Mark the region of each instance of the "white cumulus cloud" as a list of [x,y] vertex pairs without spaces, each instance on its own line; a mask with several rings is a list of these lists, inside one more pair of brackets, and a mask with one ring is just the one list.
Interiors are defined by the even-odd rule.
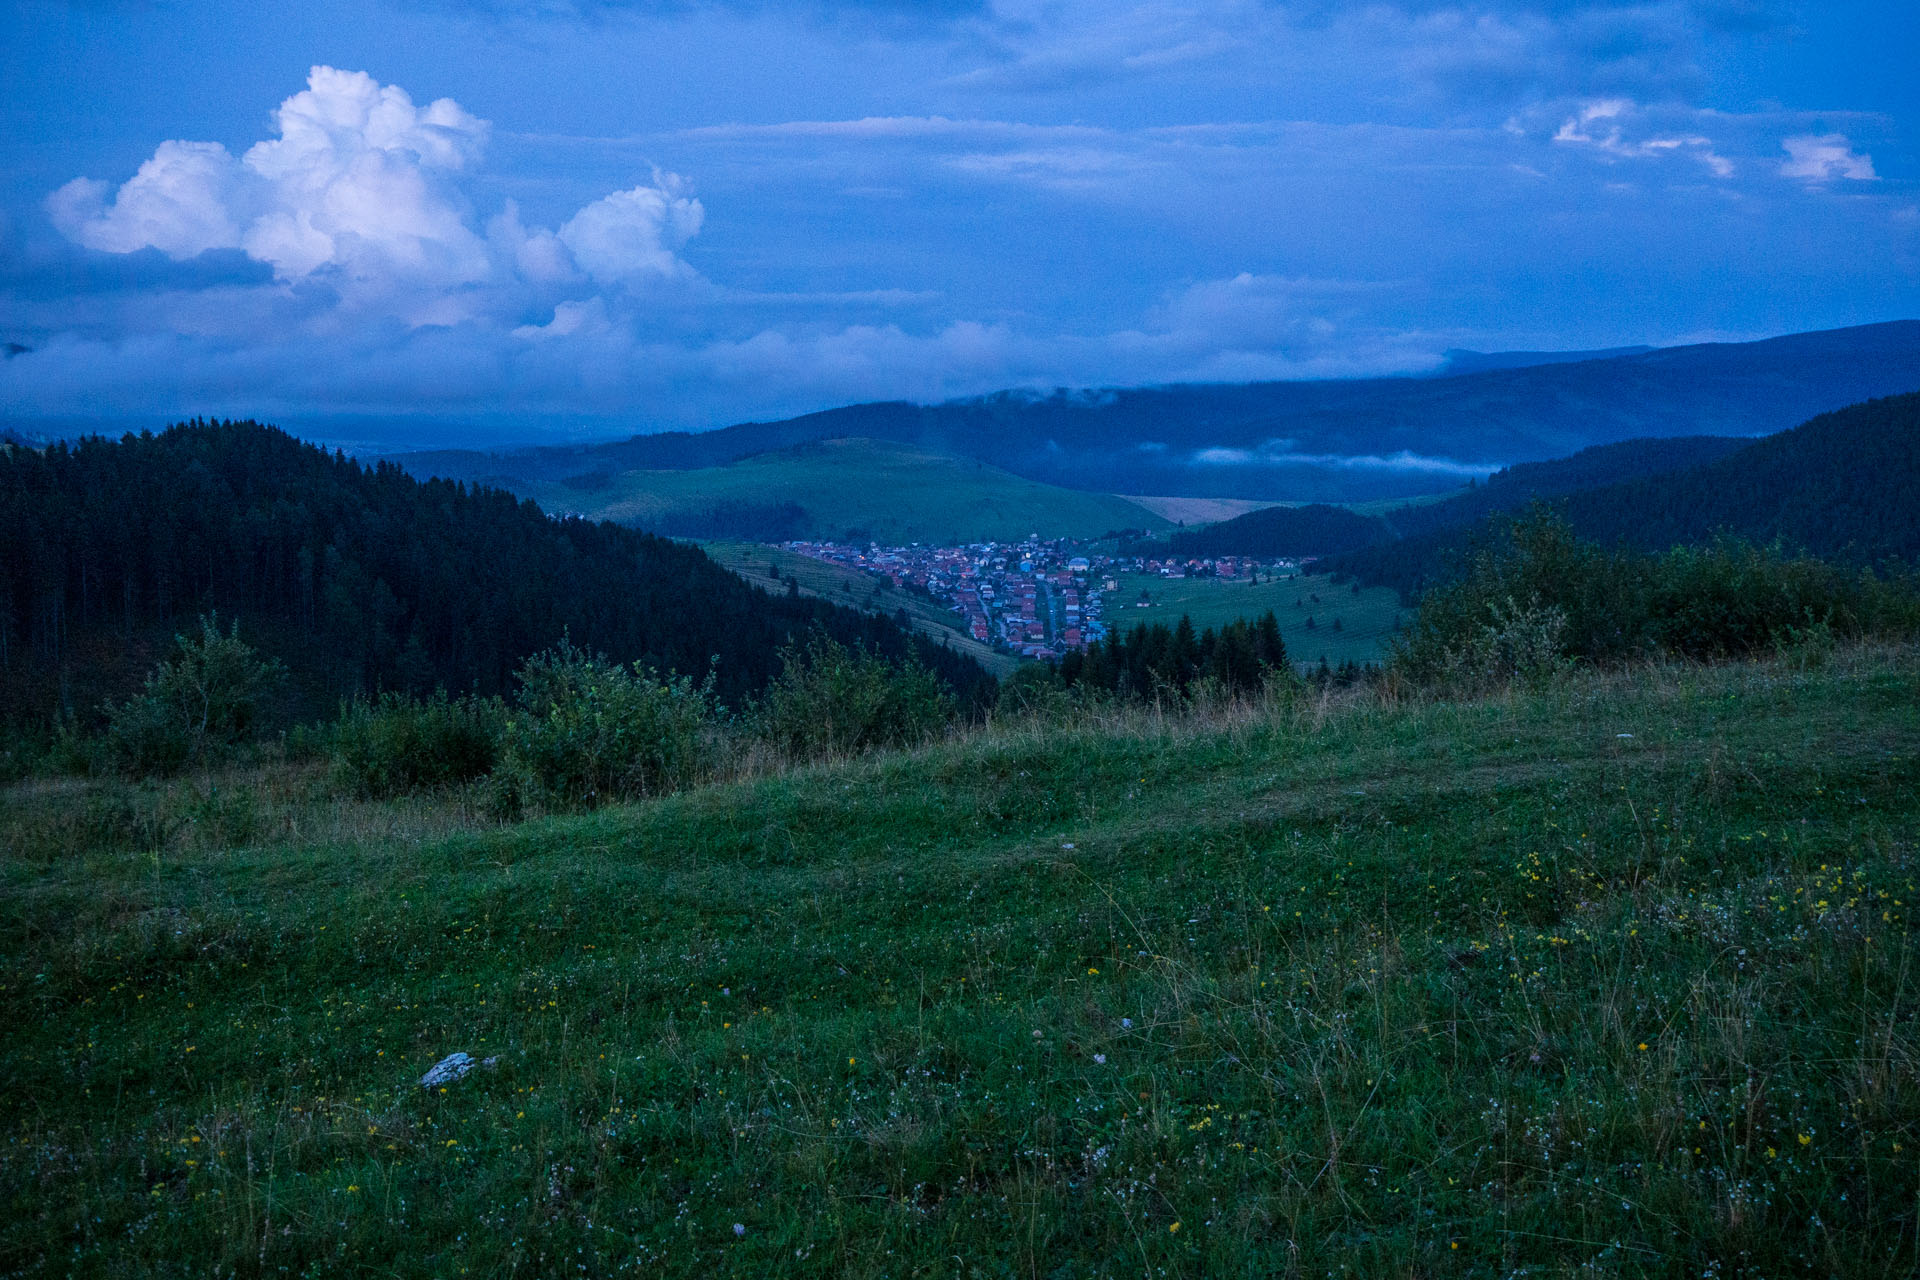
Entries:
[[96,179],[77,178],[48,197],[47,209],[58,230],[82,246],[118,254],[152,247],[180,261],[213,249],[241,249],[287,283],[323,276],[359,304],[386,298],[393,313],[416,323],[446,323],[472,315],[485,302],[471,293],[478,286],[506,290],[505,311],[524,306],[527,289],[560,288],[590,279],[604,286],[645,278],[691,275],[677,252],[699,229],[704,211],[680,177],[655,171],[652,181],[587,204],[558,231],[525,227],[511,202],[479,232],[456,180],[482,156],[491,127],[448,98],[417,106],[405,91],[361,73],[316,66],[304,90],[286,99],[273,114],[278,136],[257,142],[237,159],[217,142],[166,141],[117,192]]
[[1789,158],[1781,163],[1780,171],[1783,176],[1823,184],[1838,178],[1856,180],[1875,180],[1877,176],[1869,155],[1854,152],[1848,138],[1844,134],[1833,133],[1821,135],[1803,135],[1786,138],[1781,144]]
[[705,213],[699,202],[686,194],[685,183],[676,176],[656,173],[654,184],[616,192],[584,207],[559,230],[557,239],[571,250],[574,260],[599,283],[611,284],[647,276],[674,276],[685,270],[676,253],[700,229]]

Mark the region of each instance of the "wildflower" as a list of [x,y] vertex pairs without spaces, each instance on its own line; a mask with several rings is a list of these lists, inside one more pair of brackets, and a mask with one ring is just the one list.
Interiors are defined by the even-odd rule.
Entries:
[[1098,975],[1100,971],[1097,967],[1089,967],[1087,971],[1088,975]]
[[1104,1054],[1097,1053],[1093,1056],[1093,1060],[1096,1065],[1105,1065],[1107,1059]]
[[1170,1234],[1176,1233],[1181,1229],[1182,1223],[1178,1221],[1174,1221],[1168,1228]]
[[1812,1139],[1811,1135],[1805,1134],[1799,1134],[1797,1138],[1798,1142],[1801,1146],[1805,1146],[1810,1145]]
[[1647,1051],[1648,1045],[1644,1042],[1642,1042],[1637,1045],[1639,1051]]
[[732,1229],[736,1237],[744,1237],[746,1230],[744,1224],[738,1223],[734,1223]]
[[1123,1017],[1121,1023],[1123,1029],[1132,1029],[1132,1019]]

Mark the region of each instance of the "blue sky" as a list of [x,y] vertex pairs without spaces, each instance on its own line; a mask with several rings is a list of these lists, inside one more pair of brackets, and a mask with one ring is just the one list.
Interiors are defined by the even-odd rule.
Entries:
[[30,349],[0,362],[0,413],[25,422],[149,423],[190,414],[262,416],[321,435],[493,440],[711,426],[874,398],[936,399],[1005,387],[1342,376],[1427,370],[1446,349],[1570,348],[1728,339],[1920,316],[1920,7],[1907,0],[1811,4],[1777,0],[1299,0],[318,0],[302,5],[18,2],[0,16],[0,337]]

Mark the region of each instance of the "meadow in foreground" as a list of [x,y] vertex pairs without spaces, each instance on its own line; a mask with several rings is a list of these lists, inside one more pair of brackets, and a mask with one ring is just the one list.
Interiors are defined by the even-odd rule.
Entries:
[[[290,766],[154,785],[30,782],[6,793],[0,942],[1,1270],[14,1275],[1501,1275],[1884,1276],[1920,1269],[1920,1073],[1913,918],[1920,769],[1920,649],[1876,645],[1812,663],[1640,667],[1462,702],[1301,701],[1164,719],[1140,710],[1052,726],[1002,724],[931,748],[708,786],[643,804],[495,828],[457,794],[390,805],[345,801]],[[419,1087],[421,1072],[455,1049],[498,1061],[439,1091]]]

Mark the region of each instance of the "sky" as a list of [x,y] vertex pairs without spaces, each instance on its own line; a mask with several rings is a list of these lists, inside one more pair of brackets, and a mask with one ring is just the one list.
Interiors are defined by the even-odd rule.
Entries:
[[0,419],[43,428],[159,426],[185,416],[260,417],[316,437],[414,444],[593,438],[766,419],[875,398],[932,401],[994,390],[1423,373],[1451,350],[1557,350],[1747,338],[1920,316],[1920,7],[1909,0],[616,0],[309,0],[301,5],[15,0],[0,16],[0,345]]

